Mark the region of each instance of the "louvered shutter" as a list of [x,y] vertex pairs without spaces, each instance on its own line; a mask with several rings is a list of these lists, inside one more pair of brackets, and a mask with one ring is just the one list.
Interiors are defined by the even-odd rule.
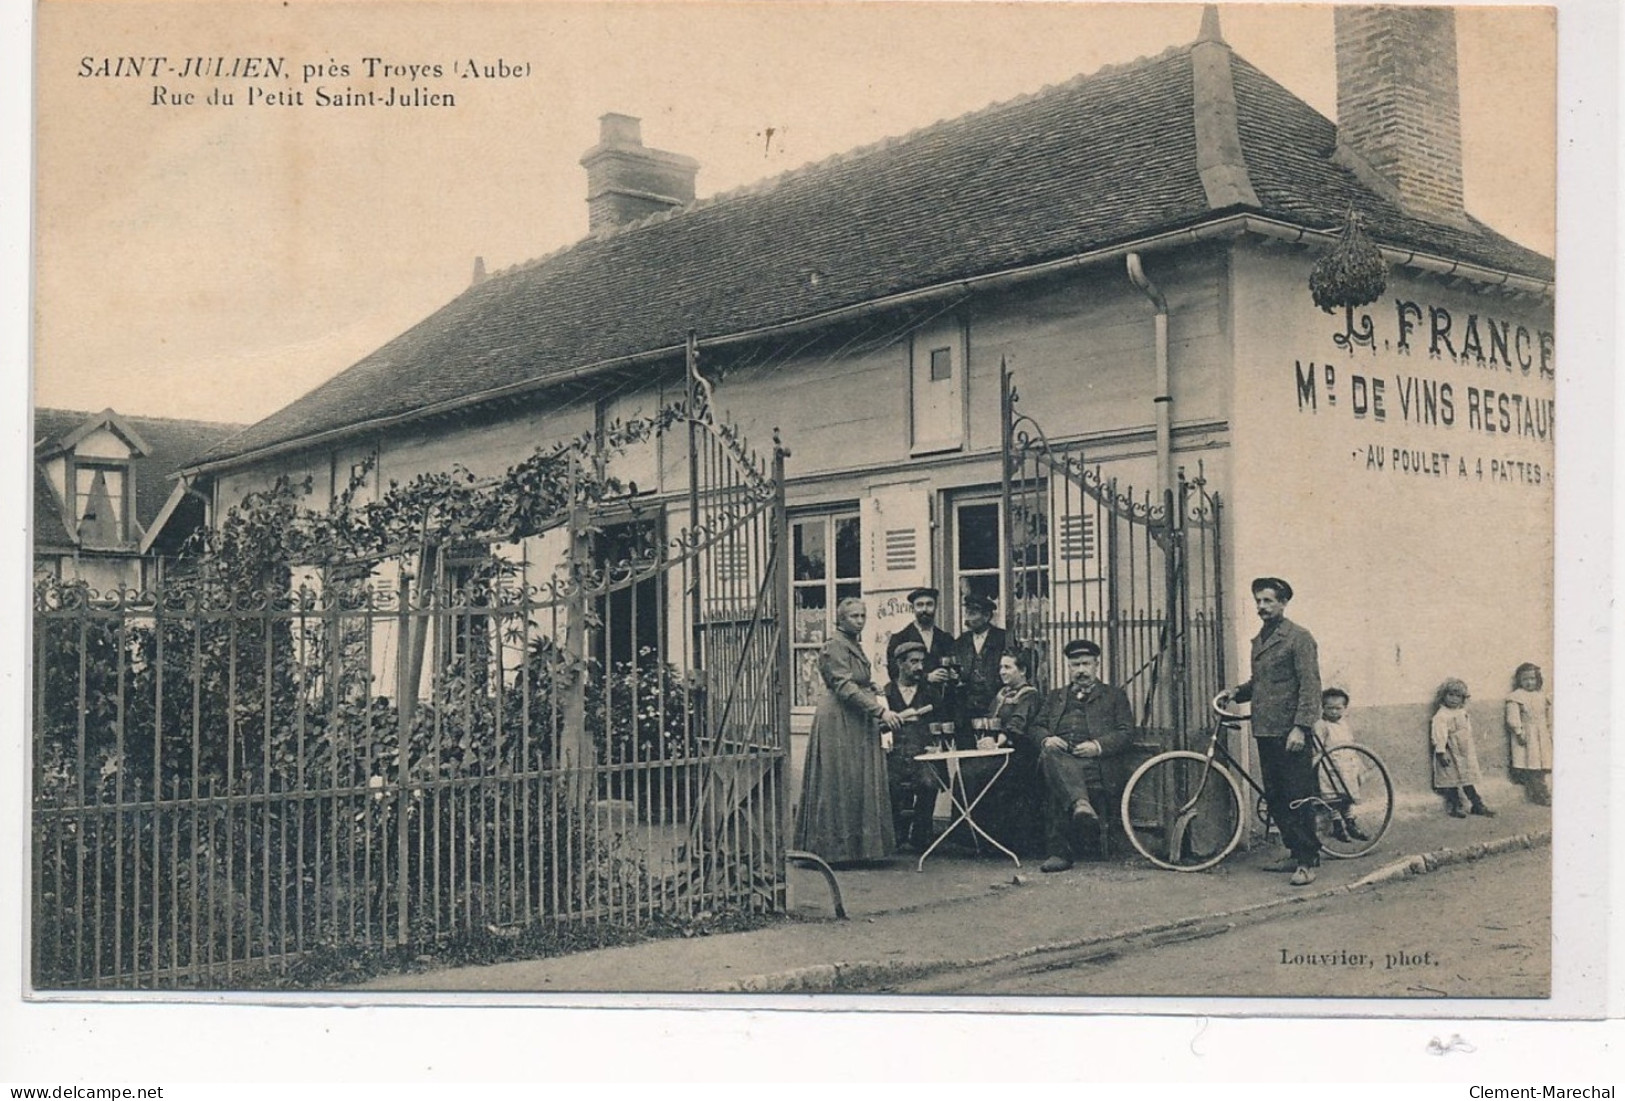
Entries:
[[873,663],[877,685],[886,680],[885,657],[886,644],[892,633],[905,627],[913,617],[905,596],[913,588],[931,584],[931,498],[927,482],[921,480],[873,486],[863,502],[862,525],[865,548],[863,588],[870,615],[863,641]]

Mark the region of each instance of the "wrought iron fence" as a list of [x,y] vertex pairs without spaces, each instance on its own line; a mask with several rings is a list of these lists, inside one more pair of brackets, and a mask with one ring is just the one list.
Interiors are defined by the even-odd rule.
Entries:
[[316,947],[401,948],[544,921],[636,925],[660,914],[783,909],[788,645],[783,633],[783,470],[762,471],[735,440],[704,425],[691,442],[707,479],[689,495],[679,535],[647,541],[646,554],[604,550],[601,523],[570,535],[575,564],[544,585],[527,585],[496,557],[468,569],[441,552],[344,579],[330,573],[250,595],[185,581],[156,592],[98,594],[78,586],[48,585],[37,592],[33,621],[32,977],[36,988],[232,987],[267,982]]
[[1090,637],[1103,647],[1103,677],[1127,690],[1147,741],[1178,748],[1206,725],[1205,703],[1225,685],[1221,502],[1200,473],[1190,478],[1182,468],[1167,492],[1137,491],[1102,471],[1079,442],[1052,443],[1032,417],[1018,411],[1019,397],[1008,373],[1004,377],[1004,507],[1011,606],[1009,620],[1015,639],[1035,652],[1038,679],[1052,685],[1066,679],[1062,648],[1071,637]]

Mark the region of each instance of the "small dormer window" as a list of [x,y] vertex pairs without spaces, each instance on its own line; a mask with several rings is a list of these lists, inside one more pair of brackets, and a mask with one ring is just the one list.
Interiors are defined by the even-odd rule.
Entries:
[[128,513],[129,509],[128,467],[122,464],[78,462],[75,467],[74,494],[74,511],[79,539],[87,545],[116,546],[129,541]]

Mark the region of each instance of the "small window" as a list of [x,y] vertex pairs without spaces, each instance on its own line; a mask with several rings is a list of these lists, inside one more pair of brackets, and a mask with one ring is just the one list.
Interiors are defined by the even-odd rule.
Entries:
[[79,464],[75,471],[75,517],[80,538],[89,545],[110,546],[126,542],[128,538],[127,512],[128,508],[126,471],[123,466]]
[[966,419],[965,346],[963,329],[957,320],[937,323],[915,334],[912,345],[910,376],[910,435],[911,453],[917,455],[961,449],[965,444]]
[[832,636],[834,611],[841,598],[862,596],[860,520],[856,512],[808,516],[791,520],[794,566],[793,593],[794,707],[809,708],[815,706],[821,686],[817,659],[824,642]]
[[[1049,597],[1050,580],[1049,535],[1043,514],[1020,508],[1013,509],[1008,529],[998,501],[969,499],[955,502],[952,568],[958,600],[973,593],[996,600],[1000,609],[998,617],[1008,625],[1012,606],[1044,601]],[[1002,593],[1004,569],[1008,560],[1014,592]]]

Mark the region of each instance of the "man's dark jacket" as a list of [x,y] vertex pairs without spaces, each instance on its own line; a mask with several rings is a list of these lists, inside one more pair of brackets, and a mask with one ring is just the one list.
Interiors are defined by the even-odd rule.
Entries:
[[1091,739],[1099,743],[1102,755],[1097,760],[1104,782],[1114,789],[1122,784],[1125,754],[1131,745],[1135,723],[1132,708],[1126,694],[1120,687],[1098,682],[1087,690],[1081,690],[1071,684],[1051,690],[1028,729],[1028,736],[1039,745],[1048,736],[1062,737],[1070,747]]
[[1253,736],[1263,738],[1285,737],[1296,726],[1311,729],[1321,715],[1321,684],[1316,641],[1307,630],[1283,617],[1273,631],[1262,630],[1251,641],[1251,679],[1239,687],[1234,697],[1237,702],[1251,702],[1251,725]]
[[957,721],[967,724],[971,719],[988,718],[993,699],[1001,686],[998,670],[1000,658],[1005,654],[1007,642],[1006,632],[999,627],[989,626],[979,655],[976,651],[973,635],[969,630],[962,634],[953,645],[952,654],[959,661],[960,678],[956,693],[959,714]]

